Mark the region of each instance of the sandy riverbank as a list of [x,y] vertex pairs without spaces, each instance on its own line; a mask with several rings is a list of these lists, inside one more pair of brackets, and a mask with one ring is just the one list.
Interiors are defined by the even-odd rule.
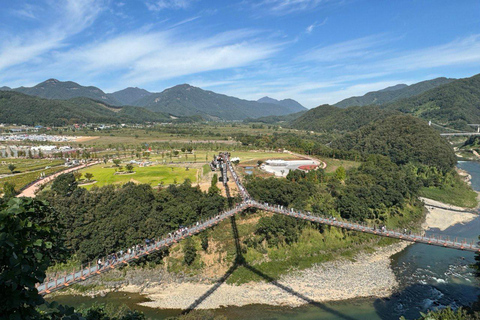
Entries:
[[425,222],[422,226],[425,230],[436,228],[443,231],[449,227],[459,223],[466,223],[471,221],[477,217],[478,215],[470,212],[471,209],[453,206],[437,201],[431,199],[423,198],[419,199],[424,202],[425,206],[428,211]]

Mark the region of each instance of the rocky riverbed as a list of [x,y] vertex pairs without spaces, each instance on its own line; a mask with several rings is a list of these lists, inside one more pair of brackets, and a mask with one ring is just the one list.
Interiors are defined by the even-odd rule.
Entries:
[[207,309],[212,309],[224,306],[242,306],[252,304],[265,304],[281,306],[298,306],[306,303],[342,300],[363,297],[385,297],[390,295],[398,285],[390,266],[390,256],[404,249],[408,244],[401,242],[382,248],[371,254],[359,254],[354,261],[344,260],[324,263],[305,270],[293,272],[272,283],[258,282],[239,285],[222,284],[211,295],[205,294],[214,287],[214,283],[185,282],[179,283],[175,282],[151,283],[147,285],[129,285],[121,287],[119,291],[142,293],[152,300],[141,304],[145,306],[157,308],[187,309],[197,302],[196,308]]

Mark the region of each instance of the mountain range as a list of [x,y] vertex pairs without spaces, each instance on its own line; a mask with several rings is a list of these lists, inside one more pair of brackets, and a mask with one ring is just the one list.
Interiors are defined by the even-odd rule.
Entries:
[[183,117],[187,116],[200,116],[207,120],[241,120],[251,117],[278,116],[306,110],[302,105],[291,99],[286,99],[280,101],[266,97],[256,101],[245,100],[205,90],[186,84],[175,86],[158,93],[153,93],[143,89],[130,87],[113,93],[106,93],[97,87],[89,86],[83,86],[74,82],[68,81],[63,82],[55,79],[49,79],[32,87],[21,87],[17,88],[1,87],[0,91],[12,91],[43,98],[58,100],[67,100],[78,97],[87,98],[112,106],[127,106],[144,107],[152,111]]
[[441,77],[409,85],[403,84],[399,84],[377,91],[369,92],[363,96],[347,98],[335,104],[336,107],[344,108],[352,106],[379,105],[414,96],[429,90],[456,80],[456,79]]
[[[154,121],[159,122],[172,122],[172,117],[166,114],[151,111],[141,107],[134,107],[130,106],[116,107],[111,106],[103,102],[83,97],[78,97],[66,100],[55,100],[36,97],[13,91],[0,91],[0,123],[11,123],[29,125],[37,125],[60,126],[77,123],[133,123],[150,122]],[[189,121],[189,119],[179,119],[175,121]]]
[[[347,132],[352,131],[372,121],[383,119],[395,113],[409,114],[422,119],[461,130],[470,131],[469,123],[480,123],[480,74],[468,78],[458,79],[439,78],[428,81],[424,81],[410,86],[400,85],[369,93],[361,97],[352,97],[334,105],[323,105],[309,110],[290,121],[291,126],[297,129],[319,131],[334,131]],[[361,105],[349,106],[354,100]],[[366,101],[370,101],[369,105],[362,106]],[[374,95],[376,99],[373,103]]]

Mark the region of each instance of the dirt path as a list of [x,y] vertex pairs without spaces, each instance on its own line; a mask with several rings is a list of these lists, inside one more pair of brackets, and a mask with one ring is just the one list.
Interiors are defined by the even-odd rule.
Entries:
[[36,195],[35,193],[38,191],[41,186],[48,183],[54,179],[61,174],[66,173],[67,173],[78,170],[100,163],[101,162],[93,162],[91,163],[85,164],[75,167],[69,168],[46,177],[45,178],[38,181],[22,191],[17,197],[30,197],[34,198]]

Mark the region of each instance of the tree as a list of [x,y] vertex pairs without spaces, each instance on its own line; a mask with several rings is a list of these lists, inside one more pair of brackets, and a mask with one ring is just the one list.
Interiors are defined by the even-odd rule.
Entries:
[[346,178],[346,171],[344,167],[340,166],[335,171],[335,177],[340,181],[344,181]]
[[128,172],[132,172],[133,170],[133,165],[129,163],[129,165],[128,163],[125,167],[127,171]]
[[9,164],[8,167],[8,168],[11,172],[12,174],[16,168],[17,167],[13,164]]
[[46,218],[52,215],[52,209],[44,202],[30,198],[14,198],[1,207],[0,216],[0,261],[0,299],[0,313],[3,319],[33,319],[38,318],[37,306],[44,304],[44,300],[38,293],[35,284],[44,281],[46,276],[45,272],[51,262],[55,257],[53,247],[61,248],[57,234],[47,225]]
[[8,200],[16,196],[17,193],[15,189],[15,183],[5,182],[3,187],[3,191],[4,195],[3,198],[6,200]]
[[113,162],[114,163],[117,168],[121,162],[121,160],[119,159],[114,159]]
[[194,242],[192,238],[187,238],[183,247],[184,258],[184,262],[188,265],[190,266],[194,261],[196,257],[197,254]]
[[85,172],[85,177],[88,181],[92,181],[90,180],[92,179],[94,175],[91,173],[87,172],[86,174]]
[[211,181],[211,185],[208,190],[208,193],[209,195],[218,194],[220,193],[220,190],[217,185],[218,181],[218,175],[216,174],[214,174]]
[[209,246],[208,236],[208,232],[206,231],[205,231],[200,234],[201,242],[201,246],[204,251],[208,251],[207,250]]
[[73,174],[75,178],[77,181],[80,180],[83,174],[81,172],[77,171],[76,171],[74,172],[73,173]]
[[77,183],[75,178],[73,174],[71,173],[65,173],[60,175],[53,181],[52,188],[53,192],[54,191],[58,194],[64,196],[69,196],[74,192],[77,187]]

